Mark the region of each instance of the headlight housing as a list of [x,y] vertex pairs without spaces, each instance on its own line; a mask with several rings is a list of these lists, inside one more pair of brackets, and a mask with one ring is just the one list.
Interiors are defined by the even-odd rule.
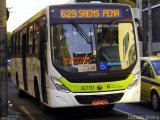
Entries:
[[130,89],[138,84],[138,80],[140,76],[141,72],[140,71],[135,74],[133,79],[129,85],[128,89]]
[[57,90],[68,93],[69,91],[60,81],[59,79],[53,76],[51,76],[51,79]]

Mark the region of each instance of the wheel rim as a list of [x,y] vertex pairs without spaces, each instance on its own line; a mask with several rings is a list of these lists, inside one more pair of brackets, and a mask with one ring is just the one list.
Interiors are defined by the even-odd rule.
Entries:
[[154,110],[157,109],[158,105],[158,98],[156,94],[153,94],[152,99],[152,105]]

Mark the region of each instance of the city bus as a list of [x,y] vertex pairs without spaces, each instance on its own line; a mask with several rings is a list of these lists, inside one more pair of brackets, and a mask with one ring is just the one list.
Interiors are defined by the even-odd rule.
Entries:
[[23,97],[26,93],[35,98],[40,102],[43,110],[47,108],[58,108],[94,106],[110,107],[112,109],[116,103],[123,103],[140,102],[140,67],[138,39],[137,31],[131,8],[128,5],[112,3],[71,3],[73,4],[57,5],[51,5],[42,10],[20,26],[12,32],[11,38],[12,42],[11,46],[12,50],[11,65],[12,70],[11,73],[11,78],[17,88],[19,97]]

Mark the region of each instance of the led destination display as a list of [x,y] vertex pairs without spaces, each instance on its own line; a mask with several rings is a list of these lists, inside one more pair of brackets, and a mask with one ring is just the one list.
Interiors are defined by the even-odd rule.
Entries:
[[64,9],[60,10],[60,17],[63,18],[100,18],[98,17],[102,18],[106,18],[119,17],[121,16],[121,11],[118,9]]
[[77,7],[78,8],[72,7],[74,8],[53,8],[51,9],[52,19],[63,19],[61,20],[66,19],[107,19],[105,18],[110,19],[130,19],[132,14],[131,13],[130,9],[127,7],[122,8],[121,6],[121,8],[117,7],[98,7],[92,8],[94,7],[90,8],[91,7],[85,8],[87,7],[83,8]]

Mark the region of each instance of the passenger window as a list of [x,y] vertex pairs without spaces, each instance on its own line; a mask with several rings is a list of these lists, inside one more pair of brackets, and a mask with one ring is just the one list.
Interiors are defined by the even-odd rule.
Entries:
[[17,40],[15,35],[14,40],[14,55],[16,55],[17,48],[16,44],[17,46]]
[[146,76],[147,74],[147,62],[145,61],[141,61],[141,74],[142,76]]
[[19,38],[17,33],[16,38],[16,53],[18,56],[19,52]]
[[29,37],[28,50],[28,54],[32,54],[33,50],[33,26],[30,26],[29,31]]
[[21,56],[22,52],[22,31],[19,35],[19,53]]
[[147,76],[153,78],[154,78],[154,74],[152,69],[150,65],[148,63],[147,70]]
[[34,44],[33,42],[34,46],[34,53],[37,54],[39,53],[39,41],[40,37],[39,39],[40,26],[40,25],[38,20],[35,24],[34,22]]
[[22,39],[23,33],[21,31],[20,36],[20,52],[22,55]]
[[142,76],[146,76],[149,77],[154,78],[154,74],[152,68],[149,63],[145,61],[141,61],[141,74]]

